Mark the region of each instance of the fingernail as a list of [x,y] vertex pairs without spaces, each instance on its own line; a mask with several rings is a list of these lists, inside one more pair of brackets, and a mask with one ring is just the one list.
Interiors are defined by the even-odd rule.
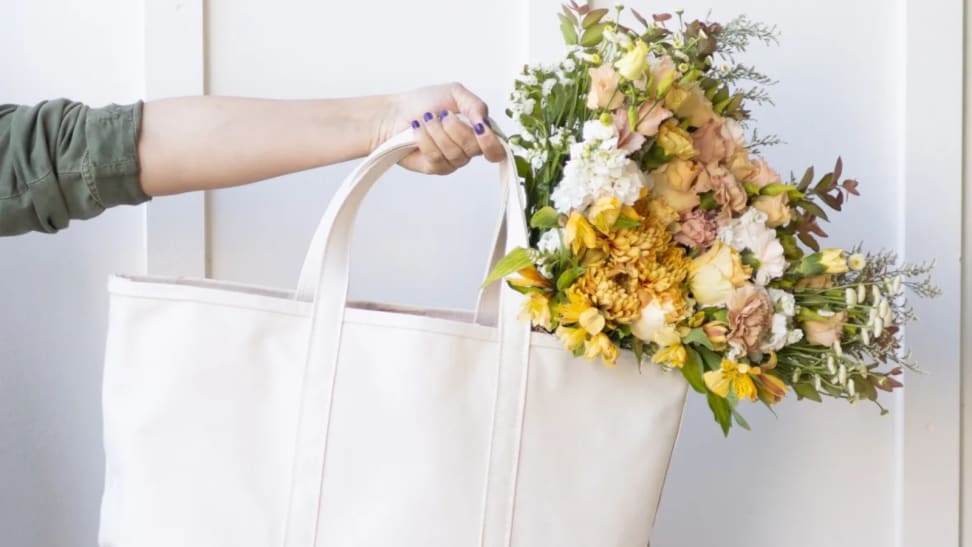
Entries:
[[411,121],[411,125],[413,129],[417,129],[420,127],[420,123],[416,120]]
[[482,121],[483,124],[487,127],[491,128],[491,124],[489,122],[488,118],[484,118]]
[[431,112],[426,112],[424,115],[424,120],[427,122],[432,120],[434,116],[433,115]]
[[446,118],[448,114],[448,110],[444,110],[439,114],[439,118],[442,119]]
[[485,129],[482,123],[478,123],[474,125],[474,130],[477,135],[483,135],[485,131]]

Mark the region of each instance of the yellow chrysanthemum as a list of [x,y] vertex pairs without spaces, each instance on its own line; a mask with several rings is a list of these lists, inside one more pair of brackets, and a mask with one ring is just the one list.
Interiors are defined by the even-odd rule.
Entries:
[[686,256],[684,250],[673,241],[664,220],[648,215],[639,227],[616,230],[603,237],[603,254],[595,260],[585,263],[586,272],[570,288],[576,293],[572,300],[583,297],[600,310],[608,321],[624,324],[630,324],[638,319],[645,305],[655,300],[672,303],[675,317],[685,316],[688,310],[684,295],[684,287],[690,261]]

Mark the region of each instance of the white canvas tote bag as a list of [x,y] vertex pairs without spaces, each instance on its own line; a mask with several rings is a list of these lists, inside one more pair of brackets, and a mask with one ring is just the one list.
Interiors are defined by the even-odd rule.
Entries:
[[[625,353],[614,368],[572,357],[552,335],[533,332],[517,318],[522,296],[504,286],[482,304],[498,310],[498,327],[471,315],[347,303],[349,246],[355,213],[374,181],[416,146],[410,133],[396,137],[369,156],[338,189],[309,248],[296,293],[204,280],[162,279],[117,276],[110,279],[110,313],[103,392],[106,475],[99,543],[105,547],[643,547],[647,544],[681,420],[687,386],[680,374],[666,373],[654,366],[640,370],[631,355]],[[506,217],[505,249],[527,244],[527,232],[512,154],[501,168]]]

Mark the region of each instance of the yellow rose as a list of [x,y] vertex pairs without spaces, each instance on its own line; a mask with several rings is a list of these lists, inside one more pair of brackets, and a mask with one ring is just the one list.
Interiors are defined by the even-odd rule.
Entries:
[[691,159],[697,155],[697,151],[693,148],[693,141],[689,133],[678,126],[676,120],[669,120],[661,126],[656,142],[667,155],[686,160]]
[[639,40],[634,47],[619,60],[615,65],[620,75],[629,80],[638,80],[643,77],[648,64],[648,47],[643,41]]
[[717,241],[707,252],[693,260],[689,267],[689,286],[698,303],[703,306],[721,306],[725,304],[735,288],[741,286],[748,281],[752,273],[750,268],[742,264],[740,254],[730,247],[721,242]]
[[587,214],[588,218],[595,228],[604,234],[608,234],[611,231],[621,214],[622,208],[619,199],[615,197],[602,197],[591,207]]
[[618,92],[617,88],[619,81],[619,74],[609,65],[605,64],[598,67],[589,69],[589,74],[591,78],[591,87],[588,96],[587,105],[590,110],[607,109],[613,110],[619,107],[622,103],[624,99],[623,93]]
[[692,127],[702,127],[709,121],[717,118],[711,102],[705,95],[702,89],[696,84],[692,84],[689,88],[675,87],[670,89],[665,97],[665,106],[681,119],[687,120]]
[[759,196],[751,206],[767,215],[767,226],[773,228],[789,224],[792,218],[792,214],[791,209],[788,205],[789,198],[787,193],[782,193],[775,196]]
[[735,177],[738,181],[747,181],[755,177],[760,168],[750,160],[747,148],[739,148],[726,160],[726,164],[729,170]]

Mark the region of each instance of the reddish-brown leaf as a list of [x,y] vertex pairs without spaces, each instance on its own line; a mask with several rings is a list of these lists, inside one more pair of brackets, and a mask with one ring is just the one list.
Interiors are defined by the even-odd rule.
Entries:
[[809,247],[811,249],[816,252],[820,251],[820,247],[818,242],[813,238],[813,236],[806,232],[800,232],[798,235],[799,240]]
[[816,221],[809,223],[806,227],[808,231],[813,233],[819,236],[825,238],[829,236],[819,225]]
[[668,13],[663,13],[659,14],[653,14],[652,17],[654,21],[659,22],[664,22],[670,20],[672,17],[672,15]]
[[859,184],[857,180],[847,179],[842,184],[843,188],[848,192],[856,196],[861,196],[857,189]]

